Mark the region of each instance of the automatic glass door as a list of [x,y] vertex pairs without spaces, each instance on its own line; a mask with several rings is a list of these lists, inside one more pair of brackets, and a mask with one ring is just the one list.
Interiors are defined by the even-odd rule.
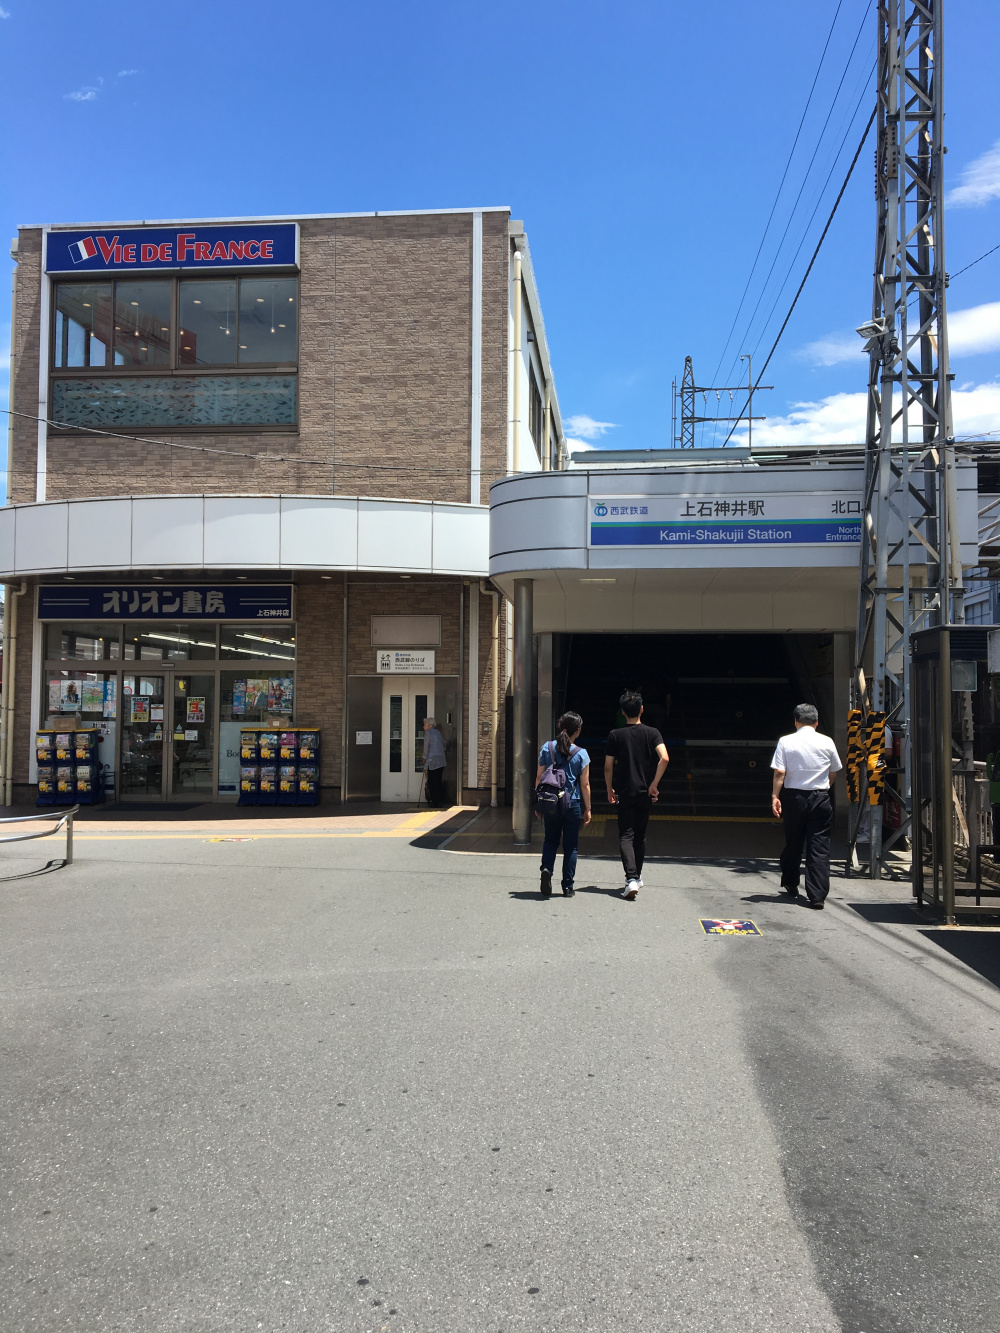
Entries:
[[415,802],[420,798],[424,756],[423,718],[434,715],[434,680],[429,677],[387,677],[383,679],[382,764],[381,799],[386,802]]

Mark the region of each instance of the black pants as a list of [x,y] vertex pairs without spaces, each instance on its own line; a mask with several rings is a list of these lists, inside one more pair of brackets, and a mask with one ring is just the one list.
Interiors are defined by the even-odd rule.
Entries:
[[427,769],[426,779],[428,803],[435,808],[444,805],[444,783],[445,767]]
[[644,860],[646,830],[653,802],[648,794],[618,797],[617,811],[621,858],[627,881],[640,878]]
[[829,893],[830,879],[830,834],[833,816],[832,802],[828,790],[802,790],[783,787],[780,796],[786,843],[780,858],[781,883],[784,888],[798,888],[804,850],[805,856],[805,888],[810,901],[823,901]]

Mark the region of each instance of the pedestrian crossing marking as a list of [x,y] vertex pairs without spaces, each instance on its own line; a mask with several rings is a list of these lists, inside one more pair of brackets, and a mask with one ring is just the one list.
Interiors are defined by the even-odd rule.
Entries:
[[752,920],[699,919],[705,935],[732,935],[759,936],[763,934]]

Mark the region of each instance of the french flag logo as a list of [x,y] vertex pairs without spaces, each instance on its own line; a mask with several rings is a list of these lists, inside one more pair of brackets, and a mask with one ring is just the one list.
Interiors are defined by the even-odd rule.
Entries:
[[98,254],[98,248],[93,238],[88,236],[76,242],[70,243],[67,249],[75,265],[93,258]]

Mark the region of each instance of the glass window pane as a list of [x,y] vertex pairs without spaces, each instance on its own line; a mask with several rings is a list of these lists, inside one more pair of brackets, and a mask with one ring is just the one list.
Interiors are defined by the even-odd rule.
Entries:
[[262,627],[258,622],[250,625],[239,625],[225,624],[220,627],[220,657],[224,660],[237,660],[246,661],[253,659],[295,661],[295,626],[272,626]]
[[154,428],[209,425],[296,425],[297,376],[293,374],[269,374],[219,375],[203,374],[198,376],[168,375],[145,378],[124,375],[102,378],[54,378],[51,385],[52,417],[70,425],[118,428],[125,426]]
[[126,660],[137,660],[163,662],[214,659],[216,655],[216,627],[212,625],[194,625],[158,623],[154,625],[132,624],[125,626],[124,650],[123,655]]
[[90,721],[115,716],[115,675],[101,672],[67,671],[48,671],[46,678],[46,696],[43,707],[47,726],[58,725],[62,721],[73,717]]
[[294,696],[294,675],[284,671],[280,677],[256,673],[252,667],[241,672],[234,670],[220,672],[220,693],[221,721],[225,723],[246,724],[273,722],[287,724],[291,716]]
[[51,660],[89,660],[118,659],[120,655],[120,629],[117,625],[81,624],[50,624],[46,626],[46,659]]
[[274,279],[245,279],[240,282],[239,342],[239,360],[240,364],[292,362],[296,361],[296,332],[297,280],[293,278]]
[[71,284],[59,283],[56,288],[55,300],[56,318],[54,349],[54,365],[58,368],[94,366],[101,367],[106,366],[111,324],[111,284]]
[[178,364],[183,365],[233,365],[236,361],[236,281],[180,281]]
[[114,323],[115,329],[114,351],[116,365],[170,365],[170,322],[171,284],[169,280],[152,281],[120,281],[115,283]]

